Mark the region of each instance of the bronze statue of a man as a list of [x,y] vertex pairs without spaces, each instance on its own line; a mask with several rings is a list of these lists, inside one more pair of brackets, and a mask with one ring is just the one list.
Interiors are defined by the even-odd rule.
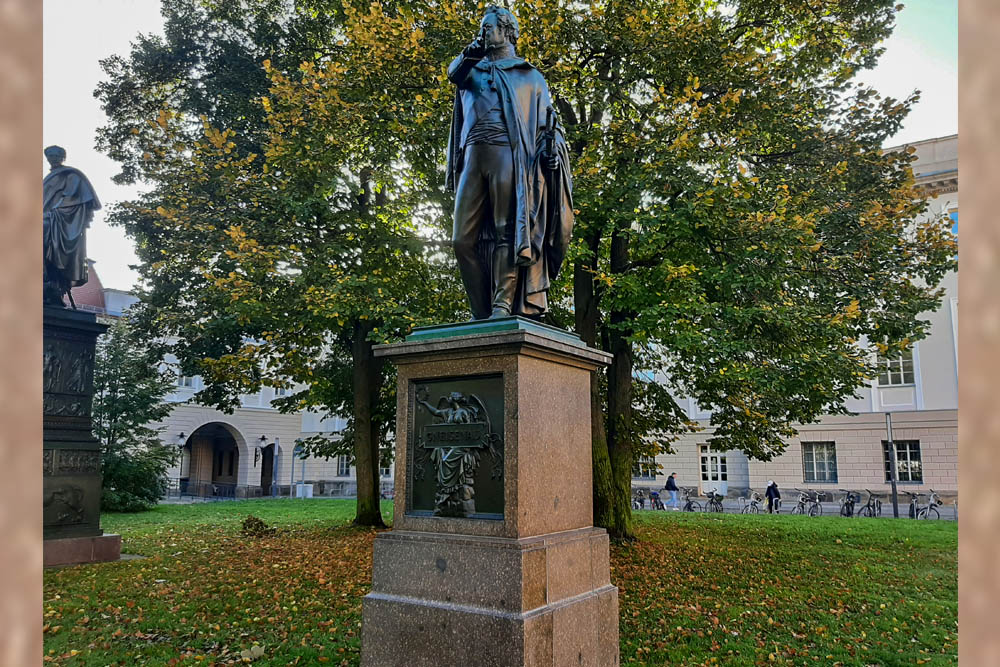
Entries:
[[88,279],[88,272],[86,252],[86,231],[93,217],[93,212],[101,208],[96,192],[85,175],[77,169],[63,165],[67,152],[57,145],[44,149],[44,154],[52,167],[43,182],[43,303],[62,306],[64,295],[69,296],[71,302],[70,288],[85,284]]
[[504,8],[488,7],[477,36],[449,66],[448,77],[457,87],[448,151],[447,186],[456,191],[453,234],[453,247],[475,320],[520,315],[537,319],[547,310],[547,291],[560,269],[570,241],[574,220],[568,151],[561,126],[556,121],[548,86],[539,71],[514,52],[520,29],[515,16]]

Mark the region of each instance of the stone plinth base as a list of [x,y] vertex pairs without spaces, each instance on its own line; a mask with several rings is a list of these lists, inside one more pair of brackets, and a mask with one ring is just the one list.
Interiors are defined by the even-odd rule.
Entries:
[[514,317],[417,329],[404,343],[376,346],[374,355],[390,359],[397,367],[396,471],[393,531],[379,534],[374,542],[373,587],[363,604],[362,661],[364,667],[541,667],[572,666],[615,667],[619,664],[617,590],[609,581],[609,541],[605,531],[592,526],[591,374],[608,363],[610,355],[588,348],[573,334],[521,318]]
[[117,534],[103,534],[96,536],[77,537],[54,539],[46,539],[43,543],[43,563],[45,567],[101,562],[116,561],[120,559],[121,551],[121,537]]
[[618,665],[617,589],[609,583],[608,538],[603,529],[585,528],[520,539],[403,531],[381,533],[374,544],[373,589],[363,602],[363,651],[365,666],[426,666],[430,667],[591,665],[603,667]]

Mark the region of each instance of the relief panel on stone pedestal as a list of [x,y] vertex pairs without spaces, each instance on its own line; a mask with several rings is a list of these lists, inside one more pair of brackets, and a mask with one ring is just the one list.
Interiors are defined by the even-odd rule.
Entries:
[[45,342],[43,349],[43,415],[50,416],[90,417],[92,380],[94,365],[94,346],[92,341],[53,338]]
[[411,411],[407,471],[407,513],[413,515],[487,519],[502,519],[504,515],[503,375],[493,375],[414,381],[410,383]]
[[84,523],[86,514],[84,502],[85,492],[81,487],[71,483],[64,483],[45,490],[43,504],[43,525],[49,526]]

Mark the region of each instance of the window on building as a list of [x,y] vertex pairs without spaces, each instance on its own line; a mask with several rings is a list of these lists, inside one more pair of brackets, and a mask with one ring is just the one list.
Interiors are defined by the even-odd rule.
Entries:
[[878,382],[880,386],[914,385],[914,372],[913,351],[911,347],[904,351],[893,356],[888,356],[879,355],[877,360],[878,368]]
[[347,455],[339,455],[337,461],[337,473],[338,477],[348,477],[350,474],[350,457]]
[[286,388],[280,387],[274,389],[274,396],[277,398],[283,397],[287,395],[288,391]]
[[632,475],[633,479],[655,479],[657,468],[654,457],[642,456],[637,459],[633,466]]
[[713,452],[708,445],[699,445],[701,477],[702,482],[724,482],[728,480],[727,471],[727,459],[724,453],[717,452]]
[[185,376],[181,375],[177,377],[177,386],[179,387],[192,388],[194,383],[193,380],[195,379],[191,376]]
[[387,478],[391,476],[391,465],[386,465],[384,466],[380,466],[380,474],[382,478]]
[[837,482],[837,470],[836,447],[834,442],[804,442],[801,444],[802,450],[803,474],[804,482],[831,483]]
[[[896,450],[897,466],[897,481],[918,483],[923,481],[922,476],[922,466],[920,444],[918,440],[898,440],[894,442]],[[888,441],[882,440],[885,468],[885,482],[891,481],[891,458]]]

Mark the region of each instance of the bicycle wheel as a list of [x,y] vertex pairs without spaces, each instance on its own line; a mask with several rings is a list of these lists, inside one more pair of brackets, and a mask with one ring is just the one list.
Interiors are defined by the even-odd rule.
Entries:
[[759,514],[761,510],[760,510],[759,506],[755,505],[751,505],[748,509],[748,513],[753,514]]
[[818,516],[823,512],[818,504],[814,504],[809,507],[808,514],[810,517],[814,517]]
[[701,512],[702,508],[699,502],[695,501],[691,501],[685,506],[684,511],[693,512]]
[[791,510],[791,514],[798,515],[800,515],[804,513],[804,507],[802,504],[798,504]]
[[937,509],[932,507],[933,508],[925,508],[920,510],[918,514],[918,519],[940,519],[940,515]]

